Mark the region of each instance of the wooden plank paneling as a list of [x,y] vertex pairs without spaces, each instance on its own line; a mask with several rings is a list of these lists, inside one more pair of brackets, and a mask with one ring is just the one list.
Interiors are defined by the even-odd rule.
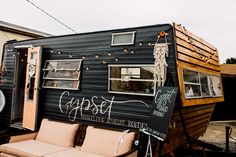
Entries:
[[210,70],[220,71],[220,67],[219,66],[207,63],[207,62],[196,59],[191,56],[190,56],[180,53],[177,54],[178,59],[186,62],[201,66],[207,68],[212,69]]
[[176,37],[181,39],[191,44],[196,46],[201,49],[209,52],[210,54],[218,56],[218,54],[217,50],[213,50],[206,46],[201,43],[199,43],[199,42],[192,39],[182,32],[180,32],[177,30],[176,29],[175,34]]
[[178,60],[205,67],[210,69],[219,71],[220,66],[219,61],[217,49],[213,46],[201,38],[188,31],[183,27],[179,25],[175,24],[174,25],[174,31],[175,35],[176,47],[178,58]]
[[212,54],[207,51],[205,51],[201,49],[198,48],[192,44],[189,43],[181,39],[176,37],[176,42],[177,46],[181,46],[187,49],[191,50],[192,53],[194,54],[194,53],[199,55],[200,56],[205,57],[212,60],[217,62],[218,64],[219,58]]
[[181,108],[181,112],[183,117],[184,123],[185,126],[181,123],[180,113],[179,110],[175,109],[173,115],[172,120],[176,122],[176,128],[174,129],[170,129],[168,135],[167,140],[165,140],[169,143],[164,145],[164,149],[161,150],[162,154],[167,154],[170,148],[173,150],[176,149],[179,145],[184,145],[188,142],[183,128],[185,127],[187,132],[189,136],[191,141],[195,140],[199,137],[204,134],[207,128],[212,112],[214,109],[215,104],[209,104],[207,105],[202,105],[198,106],[186,107]]
[[220,76],[220,72],[218,71],[214,71],[210,69],[204,67],[196,66],[198,65],[193,65],[193,64],[180,61],[175,62],[177,63],[178,67],[183,69],[184,68],[190,69],[203,73],[207,73],[213,75]]
[[[210,50],[204,49],[202,49],[198,48],[196,44],[187,42],[185,40],[181,39],[177,36],[176,37],[176,44],[177,53],[183,53],[189,55],[191,57],[204,61],[204,62],[216,65],[219,67],[220,67],[219,62],[218,53],[211,53]],[[201,61],[200,63],[198,63],[197,62],[193,64],[200,65],[201,65]],[[186,60],[186,62],[189,62],[189,60]],[[185,61],[184,59],[183,61]]]
[[181,101],[183,106],[188,106],[206,104],[212,103],[219,102],[224,100],[223,96],[219,97],[212,97],[185,99],[184,91],[183,78],[183,69],[188,69],[190,70],[217,76],[220,76],[220,67],[217,49],[206,41],[190,32],[180,25],[174,24],[174,30],[176,46],[177,56],[177,63],[178,77],[180,84],[179,83]]
[[175,23],[174,24],[175,29],[179,31],[179,32],[183,32],[183,34],[185,34],[189,37],[199,42],[200,43],[204,44],[205,45],[211,49],[216,51],[218,49],[215,47],[214,46],[203,39],[199,37],[185,29],[186,28],[182,26]]

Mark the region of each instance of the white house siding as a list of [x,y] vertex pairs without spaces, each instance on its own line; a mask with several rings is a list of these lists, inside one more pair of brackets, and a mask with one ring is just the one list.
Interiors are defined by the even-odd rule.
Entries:
[[15,39],[19,41],[22,40],[31,39],[33,38],[25,35],[24,35],[13,33],[5,31],[0,30],[0,66],[2,61],[3,45],[7,42],[5,41],[13,40]]

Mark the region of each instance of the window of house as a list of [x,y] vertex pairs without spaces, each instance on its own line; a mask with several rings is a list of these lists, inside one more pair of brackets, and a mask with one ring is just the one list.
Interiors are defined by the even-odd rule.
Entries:
[[136,31],[131,31],[133,32],[128,32],[116,33],[112,33],[112,39],[111,44],[112,46],[123,45],[130,45],[134,44],[135,32]]
[[69,60],[47,60],[45,63],[44,70],[43,68],[44,73],[43,78],[43,88],[48,88],[65,89],[78,90],[80,81],[79,82],[80,72],[80,68],[82,60],[80,59],[71,59]]
[[138,95],[147,95],[152,96],[154,95],[155,83],[153,75],[154,71],[154,65],[109,65],[109,83],[108,87],[110,93],[131,94]]
[[185,98],[196,98],[209,97],[222,96],[221,86],[220,81],[220,77],[215,76],[206,74],[184,69],[183,72],[184,94],[185,93]]

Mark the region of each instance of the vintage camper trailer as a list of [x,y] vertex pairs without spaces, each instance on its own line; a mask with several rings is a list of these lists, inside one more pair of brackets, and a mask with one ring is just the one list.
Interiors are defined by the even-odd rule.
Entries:
[[[105,127],[126,128],[137,130],[144,129],[148,127],[151,110],[156,102],[157,87],[177,87],[178,93],[175,103],[173,114],[171,114],[171,126],[166,137],[163,134],[164,144],[163,148],[159,148],[160,153],[165,153],[167,147],[174,149],[182,144],[190,143],[204,133],[206,129],[216,102],[224,101],[222,90],[218,53],[216,48],[204,40],[190,32],[180,25],[176,24],[164,24],[158,25],[87,33],[45,38],[5,44],[1,73],[0,88],[5,96],[6,103],[0,115],[1,124],[33,130],[37,129],[37,122],[45,117],[59,120],[101,125]],[[155,124],[161,128],[166,122]],[[157,115],[162,116],[162,111]],[[163,108],[163,112],[167,111]]]

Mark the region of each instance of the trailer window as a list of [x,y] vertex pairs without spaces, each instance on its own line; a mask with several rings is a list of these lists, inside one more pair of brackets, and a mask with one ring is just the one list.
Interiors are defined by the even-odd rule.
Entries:
[[136,31],[131,31],[133,32],[128,32],[116,33],[112,33],[112,39],[111,44],[112,46],[125,45],[130,45],[134,44],[135,32]]
[[221,88],[220,77],[207,74],[189,70],[184,69],[183,72],[184,94],[185,93],[185,98],[194,98],[211,97],[222,96],[222,92]]
[[44,73],[43,78],[43,86],[44,88],[48,88],[65,89],[78,90],[79,86],[80,68],[82,59],[72,59],[70,60],[47,60],[45,63],[44,70],[43,68]]
[[154,65],[109,65],[109,82],[108,89],[110,93],[130,94],[137,95],[145,95],[152,96],[154,95],[155,83],[153,75],[154,73]]
[[209,76],[210,91],[211,95],[214,96],[222,96],[222,89],[220,79],[220,77],[214,76]]

